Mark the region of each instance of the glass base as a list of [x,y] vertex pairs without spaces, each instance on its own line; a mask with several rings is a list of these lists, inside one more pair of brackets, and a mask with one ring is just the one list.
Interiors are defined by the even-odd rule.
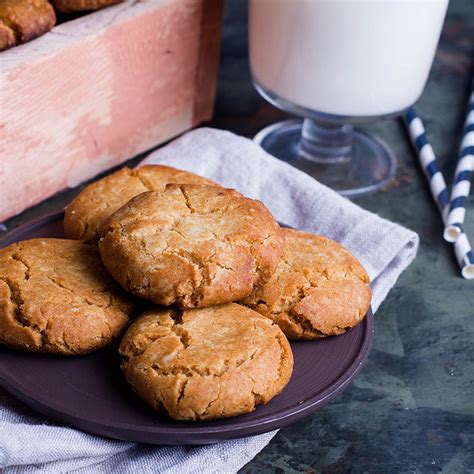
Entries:
[[346,160],[335,160],[331,162],[323,162],[313,159],[306,154],[301,146],[301,141],[303,121],[296,119],[279,122],[263,129],[254,137],[254,141],[270,154],[294,166],[344,196],[355,196],[375,192],[385,187],[394,176],[396,171],[396,157],[386,144],[379,139],[358,131],[353,131],[351,157]]

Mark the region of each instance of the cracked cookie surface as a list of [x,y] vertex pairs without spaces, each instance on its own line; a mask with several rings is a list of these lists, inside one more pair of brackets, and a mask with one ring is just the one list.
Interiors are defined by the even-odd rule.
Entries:
[[0,343],[12,348],[29,351],[69,355],[89,353],[107,345],[120,335],[129,323],[129,317],[136,306],[106,272],[100,260],[97,247],[82,242],[62,239],[34,239],[13,244],[0,250]]
[[283,390],[289,381],[293,368],[293,356],[288,341],[277,325],[253,311],[235,303],[190,310],[158,309],[147,312],[132,323],[122,340],[119,351],[122,357],[122,369],[127,380],[137,394],[156,410],[165,411],[175,420],[202,420],[229,417],[253,411],[258,404],[266,403]]
[[212,181],[192,173],[161,165],[148,165],[136,169],[124,168],[89,185],[67,206],[64,219],[64,230],[66,238],[81,240],[88,242],[97,242],[100,235],[99,231],[102,224],[107,218],[134,197],[144,192],[151,191],[163,191],[168,183],[216,185]]
[[99,246],[103,262],[110,273],[125,289],[140,297],[165,306],[173,304],[186,308],[203,307],[242,299],[250,294],[254,285],[261,285],[270,278],[282,255],[284,240],[280,227],[262,203],[245,197],[233,190],[210,186],[168,184],[163,192],[147,192],[134,198],[109,218],[103,225]]
[[290,339],[316,339],[327,336],[343,334],[349,328],[358,324],[365,316],[370,306],[371,294],[368,275],[354,256],[338,243],[324,237],[290,229],[282,229],[287,240],[283,258],[272,277],[264,286],[255,289],[242,303],[275,321]]

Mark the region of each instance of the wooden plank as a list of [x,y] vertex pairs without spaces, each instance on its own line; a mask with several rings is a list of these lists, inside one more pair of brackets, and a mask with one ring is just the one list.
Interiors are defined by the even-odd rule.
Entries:
[[[209,44],[219,44],[219,23],[222,4],[220,0],[148,0],[127,2],[60,25],[39,39],[0,54],[0,221],[7,218],[67,187],[71,187],[190,128],[211,115],[216,80],[218,48]],[[213,4],[213,15],[203,15],[207,2]]]

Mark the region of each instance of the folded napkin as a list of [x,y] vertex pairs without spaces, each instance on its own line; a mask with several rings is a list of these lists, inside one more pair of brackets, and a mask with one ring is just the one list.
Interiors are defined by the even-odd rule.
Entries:
[[[418,236],[413,232],[362,209],[301,172],[269,155],[251,141],[228,132],[206,128],[202,128],[186,134],[177,140],[151,154],[140,164],[165,164],[197,173],[227,187],[235,188],[245,195],[263,201],[280,222],[305,231],[322,234],[343,244],[358,258],[367,270],[372,281],[373,295],[372,307],[375,312],[401,273],[414,259],[418,246]],[[276,432],[230,441],[216,445],[200,447],[155,447],[111,440],[94,436],[69,428],[57,425],[28,409],[0,389],[0,467],[6,472],[32,472],[38,470],[53,472],[76,470],[87,472],[164,472],[168,473],[235,472],[249,461],[269,442]]]

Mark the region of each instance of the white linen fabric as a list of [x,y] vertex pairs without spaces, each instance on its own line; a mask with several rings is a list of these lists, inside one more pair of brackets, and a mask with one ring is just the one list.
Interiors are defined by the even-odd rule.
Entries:
[[[280,222],[305,231],[322,234],[343,244],[358,258],[367,270],[372,281],[373,295],[372,308],[375,312],[399,276],[415,257],[419,240],[415,233],[363,209],[301,172],[269,155],[250,140],[225,131],[201,128],[190,132],[148,156],[141,164],[165,164],[194,172],[211,179],[224,186],[237,189],[245,195],[262,201]],[[276,432],[200,447],[158,447],[111,440],[95,436],[57,424],[30,410],[0,388],[0,467],[4,473],[80,471],[101,473],[122,472],[126,473],[147,472],[180,473],[227,473],[236,472],[266,446]]]

